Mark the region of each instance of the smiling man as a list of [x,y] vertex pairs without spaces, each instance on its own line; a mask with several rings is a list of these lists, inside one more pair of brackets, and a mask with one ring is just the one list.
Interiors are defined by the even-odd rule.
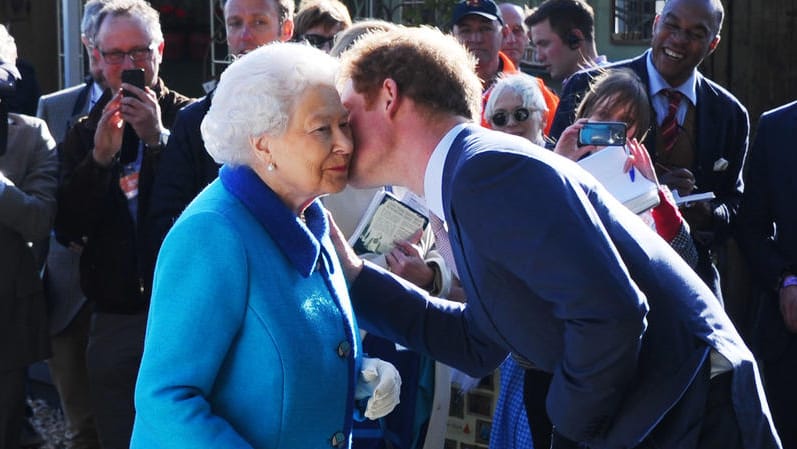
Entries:
[[[721,298],[719,274],[712,261],[712,251],[724,244],[740,202],[743,186],[741,174],[748,146],[749,122],[747,110],[731,93],[702,75],[697,69],[701,62],[714,51],[719,43],[724,11],[720,0],[668,0],[653,24],[651,48],[639,57],[609,65],[602,68],[628,67],[637,73],[646,86],[655,114],[654,124],[644,143],[659,170],[659,180],[682,195],[701,192],[714,192],[716,199],[697,203],[682,211],[691,228],[699,254],[696,270],[717,296]],[[591,80],[599,71],[577,73],[566,84],[551,133],[556,139],[574,119],[574,113],[579,99]]]

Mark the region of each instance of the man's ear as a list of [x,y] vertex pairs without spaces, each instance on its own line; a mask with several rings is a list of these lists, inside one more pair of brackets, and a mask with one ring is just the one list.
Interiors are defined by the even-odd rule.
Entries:
[[397,113],[399,105],[399,92],[397,84],[392,78],[386,78],[383,82],[380,94],[382,103],[383,102],[385,111],[389,117],[393,117]]
[[721,39],[721,37],[718,33],[712,40],[709,45],[709,48],[706,56],[710,55],[717,47]]
[[285,42],[289,41],[293,37],[294,27],[294,23],[292,19],[285,19],[282,24],[280,37],[280,41]]

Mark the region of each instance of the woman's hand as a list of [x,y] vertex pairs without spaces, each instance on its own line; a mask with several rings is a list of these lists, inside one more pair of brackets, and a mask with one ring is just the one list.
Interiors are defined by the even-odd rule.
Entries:
[[556,143],[554,150],[555,153],[572,160],[577,161],[586,154],[592,152],[598,148],[592,145],[578,146],[578,136],[580,131],[584,124],[588,122],[588,119],[583,118],[576,121],[565,129]]
[[360,273],[363,267],[363,261],[354,251],[347,241],[334,220],[330,212],[326,211],[327,217],[330,227],[330,237],[339,259],[346,279],[348,283],[352,283]]
[[627,142],[627,147],[629,150],[629,155],[624,168],[625,172],[628,172],[632,166],[643,176],[649,180],[657,184],[659,183],[654,169],[652,161],[647,150],[644,145],[634,138]]

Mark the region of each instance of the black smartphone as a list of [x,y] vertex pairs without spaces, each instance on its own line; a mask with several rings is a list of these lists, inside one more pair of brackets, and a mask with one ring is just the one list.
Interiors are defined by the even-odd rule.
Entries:
[[[130,84],[144,90],[145,80],[145,73],[143,68],[139,68],[137,69],[131,69],[123,70],[121,76],[121,81],[124,83]],[[126,96],[133,96],[129,91],[123,90],[123,95]]]
[[624,146],[626,141],[627,127],[626,123],[620,122],[588,122],[583,125],[579,132],[578,141],[578,145],[613,146]]

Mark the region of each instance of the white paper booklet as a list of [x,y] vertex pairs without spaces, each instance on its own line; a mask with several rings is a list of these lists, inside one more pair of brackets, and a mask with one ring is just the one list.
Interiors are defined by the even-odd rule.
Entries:
[[356,253],[361,255],[367,253],[382,254],[393,248],[395,241],[407,239],[420,229],[425,228],[429,219],[421,212],[407,203],[400,200],[390,192],[381,190],[376,192],[372,200],[349,240]]
[[656,184],[643,176],[635,168],[633,173],[623,171],[627,155],[625,148],[620,146],[611,146],[595,153],[577,162],[603,184],[605,188],[634,213],[639,214],[659,204],[658,188]]

